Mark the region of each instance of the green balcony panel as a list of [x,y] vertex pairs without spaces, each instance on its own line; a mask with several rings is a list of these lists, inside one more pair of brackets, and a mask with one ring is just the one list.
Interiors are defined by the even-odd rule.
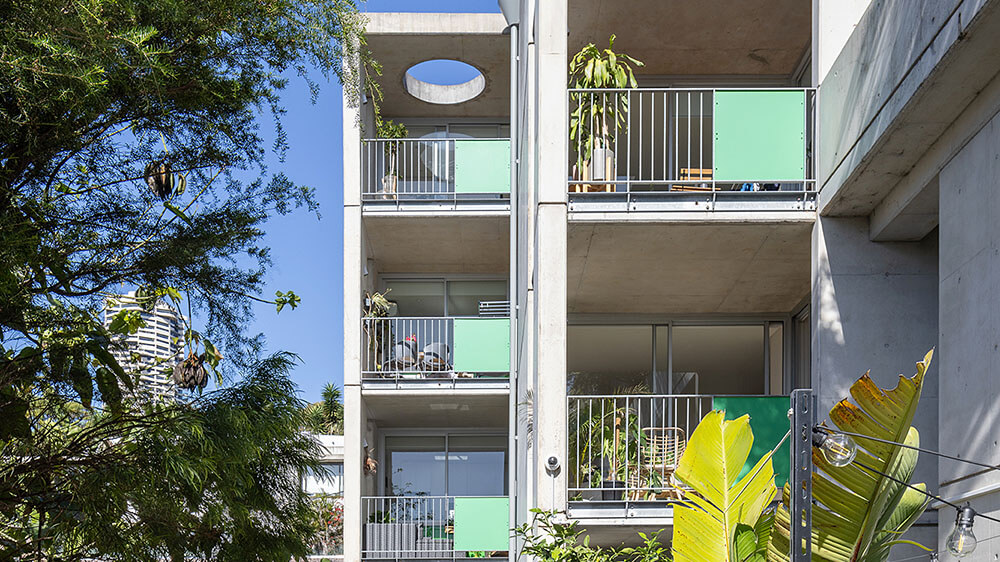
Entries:
[[454,153],[455,163],[455,193],[475,194],[480,193],[510,193],[510,140],[456,140]]
[[805,179],[805,91],[717,91],[715,95],[714,132],[714,178],[718,181],[760,181],[771,180],[800,181]]
[[[718,396],[713,399],[713,409],[726,411],[725,419],[730,420],[749,414],[754,440],[749,457],[739,477],[747,473],[763,456],[778,444],[789,430],[790,424],[787,415],[790,404],[788,396],[767,396],[757,397],[735,396]],[[787,440],[773,457],[776,484],[779,488],[783,487],[788,477],[790,466],[790,452]]]
[[457,497],[454,501],[454,551],[505,551],[509,549],[510,528],[509,523],[509,499],[505,497]]
[[459,372],[482,373],[508,373],[510,369],[510,320],[506,318],[456,318],[454,322],[454,369]]

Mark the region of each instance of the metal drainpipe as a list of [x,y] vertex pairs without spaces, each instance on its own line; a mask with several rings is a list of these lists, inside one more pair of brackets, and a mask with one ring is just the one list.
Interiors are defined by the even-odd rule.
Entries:
[[[518,416],[517,383],[518,377],[517,320],[518,316],[517,233],[518,127],[517,101],[518,53],[518,24],[514,23],[508,26],[510,37],[510,108],[509,125],[510,147],[510,202],[509,233],[510,243],[509,288],[510,344],[508,458],[508,472],[509,524],[512,528],[516,524],[517,506],[517,458],[518,445],[517,430]],[[512,536],[509,542],[509,558],[513,557],[516,549],[516,541]]]

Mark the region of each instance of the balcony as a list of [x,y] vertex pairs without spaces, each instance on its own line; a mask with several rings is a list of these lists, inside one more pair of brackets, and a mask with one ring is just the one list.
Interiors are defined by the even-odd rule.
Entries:
[[364,209],[366,213],[413,211],[422,212],[469,212],[509,211],[510,179],[510,140],[497,138],[420,138],[416,139],[367,139],[362,141],[361,186]]
[[[749,413],[755,439],[744,472],[782,440],[789,428],[787,417],[789,402],[786,396],[689,395],[602,395],[572,396],[568,397],[569,427],[568,513],[571,517],[581,519],[671,518],[673,503],[682,500],[691,492],[676,476],[677,465],[696,426],[707,413],[716,409],[725,410],[727,419],[733,419]],[[778,487],[783,486],[789,470],[787,444],[774,456],[774,463]]]
[[817,199],[814,169],[815,93],[814,89],[683,89],[639,88],[615,89],[569,90],[570,122],[569,202],[571,212],[781,212],[814,210]]
[[362,376],[365,388],[407,388],[411,389],[444,388],[507,388],[510,368],[510,334],[509,303],[503,302],[480,302],[480,317],[395,317],[362,319],[365,342],[362,352]]
[[417,497],[380,496],[362,498],[363,543],[362,560],[403,560],[420,559],[451,560],[471,558],[507,559],[510,532],[509,517],[509,501],[507,497],[475,497],[421,496]]

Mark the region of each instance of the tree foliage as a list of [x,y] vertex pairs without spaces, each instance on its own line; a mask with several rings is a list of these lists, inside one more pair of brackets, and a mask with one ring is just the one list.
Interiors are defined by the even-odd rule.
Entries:
[[319,434],[343,434],[344,410],[340,388],[332,383],[328,383],[323,388],[321,401],[309,404],[304,411],[304,429]]
[[[273,150],[281,156],[286,148],[278,94],[290,78],[314,68],[356,90],[359,81],[350,61],[366,61],[362,19],[352,0],[67,0],[10,2],[0,5],[0,557],[151,559],[189,555],[215,559],[274,559],[302,550],[307,514],[302,510],[295,473],[310,463],[309,447],[297,435],[302,413],[286,374],[289,357],[261,358],[262,341],[244,331],[256,300],[293,308],[300,302],[293,292],[278,292],[273,300],[260,297],[270,256],[261,239],[267,218],[302,206],[316,210],[311,190],[266,167],[268,149],[257,124],[261,111],[272,115],[277,133]],[[106,298],[135,287],[147,308],[164,298],[194,313],[187,344],[204,346],[205,361],[236,385],[172,404],[138,403],[130,398],[136,380],[109,353],[120,336],[139,330],[142,316],[122,312],[106,329],[100,317]]]

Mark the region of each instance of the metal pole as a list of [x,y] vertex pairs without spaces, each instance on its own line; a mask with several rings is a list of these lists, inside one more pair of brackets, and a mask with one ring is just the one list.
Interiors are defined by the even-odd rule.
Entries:
[[815,423],[815,402],[811,388],[792,391],[790,398],[791,412],[790,421],[791,439],[790,504],[789,508],[790,518],[790,562],[811,562],[811,538],[812,520],[811,516],[812,498],[812,429]]

